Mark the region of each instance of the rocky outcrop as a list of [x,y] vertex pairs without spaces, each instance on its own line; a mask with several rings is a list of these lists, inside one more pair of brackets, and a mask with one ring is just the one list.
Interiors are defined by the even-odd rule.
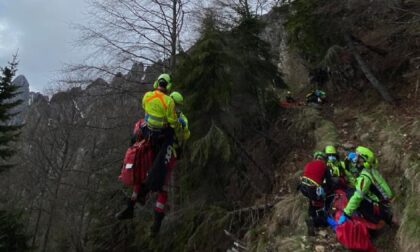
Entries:
[[30,99],[29,83],[24,75],[19,75],[13,80],[12,84],[17,86],[19,87],[17,91],[18,94],[12,99],[11,98],[11,102],[18,100],[22,100],[22,103],[13,109],[12,109],[11,113],[19,113],[11,119],[8,123],[11,125],[19,125],[25,123],[24,119],[29,105]]
[[285,25],[287,12],[287,8],[275,8],[263,17],[263,20],[266,24],[264,31],[260,36],[271,45],[271,53],[279,69],[283,75],[283,79],[292,91],[296,92],[308,85],[308,71],[302,59],[288,45],[288,35],[284,25]]

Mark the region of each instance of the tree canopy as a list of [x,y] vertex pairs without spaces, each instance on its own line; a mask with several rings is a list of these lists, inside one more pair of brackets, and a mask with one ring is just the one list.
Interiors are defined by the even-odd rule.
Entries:
[[1,69],[0,84],[0,158],[2,162],[0,165],[0,169],[4,169],[11,166],[4,163],[16,152],[11,145],[11,143],[17,141],[18,137],[20,134],[18,130],[23,126],[19,125],[10,125],[9,120],[17,114],[10,111],[14,108],[19,105],[23,101],[13,99],[18,93],[17,91],[19,87],[12,83],[13,78],[16,72],[17,63],[15,60],[7,66]]

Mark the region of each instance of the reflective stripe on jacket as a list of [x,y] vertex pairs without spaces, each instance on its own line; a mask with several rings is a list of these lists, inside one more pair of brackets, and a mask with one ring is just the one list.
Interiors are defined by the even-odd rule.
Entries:
[[179,125],[176,114],[175,110],[175,106],[174,102],[171,97],[158,90],[154,91],[150,91],[145,94],[142,100],[142,106],[145,111],[145,119],[146,123],[149,127],[156,128],[163,128],[169,125],[169,126],[176,129]]

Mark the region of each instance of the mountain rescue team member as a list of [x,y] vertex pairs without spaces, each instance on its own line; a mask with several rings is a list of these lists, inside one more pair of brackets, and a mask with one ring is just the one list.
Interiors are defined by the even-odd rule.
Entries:
[[351,188],[355,188],[356,181],[356,177],[358,176],[357,162],[357,154],[354,152],[348,152],[345,159],[342,163],[344,168],[344,172],[346,177],[347,186]]
[[117,214],[117,218],[121,219],[132,218],[135,202],[138,201],[144,205],[146,196],[151,191],[158,192],[158,197],[156,205],[154,222],[151,231],[152,235],[158,233],[164,216],[164,204],[161,203],[167,201],[167,194],[163,189],[168,172],[173,164],[173,156],[174,150],[173,146],[174,137],[174,133],[180,126],[175,109],[175,103],[172,98],[167,95],[172,86],[172,81],[169,74],[161,74],[153,85],[155,91],[150,91],[145,94],[142,100],[142,106],[145,112],[144,122],[141,127],[141,132],[142,138],[150,141],[154,155],[154,160],[152,166],[149,170],[146,180],[139,187],[135,188],[135,192],[132,197],[126,209]]
[[158,233],[164,216],[164,206],[167,199],[167,193],[162,189],[167,179],[167,173],[172,168],[168,165],[173,158],[174,148],[173,149],[174,134],[180,126],[175,109],[175,103],[172,98],[168,96],[168,92],[172,89],[172,81],[169,74],[161,74],[155,82],[154,85],[155,90],[147,92],[142,99],[142,105],[145,112],[145,117],[146,125],[142,129],[142,134],[151,141],[152,147],[156,155],[154,161],[144,185],[145,189],[143,193],[150,191],[154,191],[159,192],[155,210],[155,215],[154,222],[151,228],[152,235]]
[[325,210],[327,185],[331,182],[331,174],[324,161],[324,153],[320,152],[314,152],[314,160],[310,161],[306,163],[304,169],[303,174],[300,178],[300,183],[298,187],[302,194],[309,199],[308,218],[306,221],[308,229],[308,235],[314,235],[315,233],[314,228],[328,225],[326,222],[327,215]]
[[165,211],[165,208],[168,196],[167,189],[165,188],[169,182],[170,177],[175,164],[176,159],[179,159],[180,155],[180,144],[185,142],[190,136],[190,132],[188,128],[188,121],[185,115],[181,112],[181,108],[179,107],[183,105],[183,99],[182,95],[178,92],[173,92],[169,95],[173,100],[175,104],[176,114],[179,122],[181,126],[174,129],[174,135],[172,153],[173,158],[170,160],[163,185],[160,191],[158,191],[155,208],[154,210],[155,214],[155,220],[151,230],[152,236],[158,233],[160,229],[161,223],[163,219]]
[[170,97],[174,100],[176,109],[176,113],[179,121],[181,125],[175,133],[177,143],[180,145],[190,138],[190,131],[188,127],[188,121],[187,117],[183,114],[182,110],[183,102],[184,101],[183,97],[180,93],[175,91],[170,94]]
[[344,210],[338,221],[338,225],[348,220],[356,210],[357,211],[362,214],[365,219],[374,223],[377,223],[381,220],[385,221],[388,225],[392,223],[392,214],[390,206],[393,197],[393,193],[385,180],[376,168],[378,163],[372,151],[366,147],[360,146],[356,148],[357,160],[357,167],[359,172],[356,180],[355,189]]
[[322,104],[326,102],[326,93],[324,91],[320,90],[316,89],[318,90],[316,90],[312,92],[307,94],[306,97],[306,101],[307,103],[311,103]]
[[332,185],[331,185],[333,190],[337,188],[345,188],[346,186],[346,182],[344,168],[344,163],[341,162],[337,151],[335,147],[331,145],[325,146],[326,164],[330,171],[332,179]]
[[296,101],[293,97],[291,91],[287,91],[286,97],[285,97],[287,102],[290,103],[295,103]]

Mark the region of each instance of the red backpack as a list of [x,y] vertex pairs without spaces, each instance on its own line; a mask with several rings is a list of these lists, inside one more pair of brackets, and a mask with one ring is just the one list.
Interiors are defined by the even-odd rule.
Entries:
[[125,154],[121,171],[119,179],[124,185],[129,186],[140,185],[144,180],[146,176],[147,172],[151,165],[153,161],[153,154],[152,149],[150,143],[142,138],[140,128],[144,121],[142,118],[135,123],[133,133],[136,139],[135,143],[127,149]]

